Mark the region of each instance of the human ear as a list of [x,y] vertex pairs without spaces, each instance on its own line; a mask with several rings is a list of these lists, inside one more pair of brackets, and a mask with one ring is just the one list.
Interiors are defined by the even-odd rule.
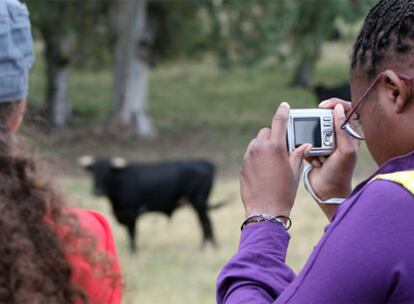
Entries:
[[10,118],[9,117],[8,126],[9,128],[12,133],[16,133],[19,129],[22,123],[25,111],[26,111],[26,99],[19,101],[15,101],[17,109],[16,110]]
[[391,70],[386,70],[383,74],[383,88],[386,92],[386,95],[391,102],[392,102],[396,112],[398,113],[402,113],[410,100],[412,96],[411,91],[411,83],[404,80],[393,71]]

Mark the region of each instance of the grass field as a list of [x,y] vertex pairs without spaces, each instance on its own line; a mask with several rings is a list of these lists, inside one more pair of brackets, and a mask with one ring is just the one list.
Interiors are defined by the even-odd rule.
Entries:
[[[195,63],[178,63],[161,66],[152,73],[150,110],[160,135],[157,140],[145,141],[128,138],[109,138],[102,134],[99,127],[110,107],[111,81],[108,71],[71,72],[70,98],[76,117],[71,127],[65,130],[43,131],[28,126],[24,131],[34,153],[45,157],[59,169],[61,186],[68,195],[68,201],[73,205],[102,211],[111,221],[120,256],[126,287],[124,303],[185,303],[215,303],[215,280],[220,269],[236,250],[240,233],[239,228],[243,215],[239,194],[237,174],[245,147],[260,128],[268,124],[278,104],[282,101],[288,101],[295,107],[313,107],[316,101],[309,91],[287,87],[292,73],[287,67],[274,68],[264,67],[248,71],[239,69],[223,72],[210,62]],[[211,212],[215,230],[220,246],[217,251],[209,247],[205,251],[200,250],[201,232],[194,213],[187,206],[180,209],[171,219],[155,214],[144,215],[139,221],[138,230],[140,252],[136,255],[129,254],[125,232],[113,218],[106,200],[92,197],[90,179],[75,166],[76,157],[84,154],[120,155],[130,159],[142,161],[195,157],[203,157],[213,160],[218,168],[218,177],[211,201],[229,200],[229,204],[221,209]],[[293,214],[292,240],[289,248],[288,261],[295,271],[299,271],[322,233],[327,221],[305,191],[301,187]],[[317,72],[316,82],[333,83],[347,80],[347,55],[343,49],[349,49],[349,44],[327,45]],[[31,101],[40,104],[45,83],[41,73],[44,64],[39,59],[31,77]],[[367,149],[363,146],[357,172],[358,179],[374,168],[367,156]]]
[[[124,303],[169,303],[173,304],[194,303],[206,304],[215,302],[215,285],[217,274],[228,259],[236,252],[240,231],[239,227],[243,216],[241,203],[238,197],[238,183],[237,179],[219,178],[213,193],[212,202],[232,198],[228,205],[211,213],[213,222],[220,247],[216,250],[208,246],[204,251],[200,251],[201,233],[195,214],[190,208],[184,207],[176,212],[171,219],[155,214],[144,215],[139,222],[138,229],[139,253],[133,256],[129,252],[125,231],[117,224],[108,207],[108,202],[104,199],[97,199],[91,196],[89,179],[82,179],[65,178],[63,184],[70,195],[71,202],[81,207],[90,208],[101,211],[110,219],[116,240],[126,285],[126,290]],[[289,250],[288,261],[295,271],[299,271],[314,245],[323,233],[323,228],[327,222],[316,205],[301,188],[292,217],[294,222],[291,232],[292,238]]]
[[[289,65],[271,66],[262,66],[252,70],[236,68],[229,71],[222,71],[210,60],[202,62],[181,62],[159,66],[151,73],[151,88],[149,109],[160,136],[154,141],[145,141],[122,137],[109,137],[101,133],[101,127],[111,105],[111,75],[108,70],[94,71],[71,71],[69,97],[75,116],[70,128],[46,133],[37,133],[29,132],[37,151],[56,158],[59,163],[68,161],[71,168],[77,155],[94,154],[121,155],[129,159],[144,161],[172,158],[197,157],[209,158],[217,164],[220,174],[234,174],[237,170],[246,145],[259,129],[268,125],[279,103],[286,100],[294,107],[314,107],[316,102],[314,95],[308,90],[289,87],[292,72]],[[334,44],[327,46],[317,69],[315,83],[322,82],[328,84],[338,83],[347,79],[347,51],[349,44]],[[39,104],[43,97],[44,88],[43,63],[40,56],[32,72],[30,98],[32,103]]]

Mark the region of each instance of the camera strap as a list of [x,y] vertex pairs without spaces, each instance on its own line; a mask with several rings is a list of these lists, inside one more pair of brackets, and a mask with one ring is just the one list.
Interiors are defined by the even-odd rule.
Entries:
[[324,201],[319,198],[314,191],[309,180],[309,173],[314,169],[313,165],[309,164],[307,165],[306,165],[303,171],[303,175],[304,186],[307,191],[316,202],[320,204],[329,204],[338,205],[342,203],[347,199],[344,198],[331,198],[327,200]]

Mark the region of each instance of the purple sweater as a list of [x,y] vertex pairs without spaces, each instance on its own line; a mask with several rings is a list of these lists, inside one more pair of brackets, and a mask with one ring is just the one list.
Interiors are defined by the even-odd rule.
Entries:
[[248,226],[241,234],[239,251],[224,267],[218,277],[217,296],[217,303],[316,303],[414,303],[414,195],[404,187],[396,183],[383,180],[370,181],[375,175],[403,171],[414,170],[414,153],[396,158],[388,162],[366,181],[357,186],[350,196],[338,209],[332,222],[326,227],[324,235],[316,246],[301,272],[297,277],[285,261],[290,236],[281,225],[265,222]]

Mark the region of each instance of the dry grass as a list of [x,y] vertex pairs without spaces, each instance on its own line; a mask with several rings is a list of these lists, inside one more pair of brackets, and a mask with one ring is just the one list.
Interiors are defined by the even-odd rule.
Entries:
[[[217,275],[221,268],[237,249],[240,232],[239,228],[243,214],[238,192],[238,181],[234,179],[219,178],[213,194],[212,202],[233,197],[228,205],[219,210],[211,212],[215,230],[220,246],[218,250],[208,247],[204,251],[200,251],[201,231],[194,213],[189,207],[184,207],[176,212],[171,219],[158,214],[149,214],[142,217],[139,222],[138,229],[140,252],[136,255],[131,255],[128,250],[126,235],[124,230],[115,220],[110,211],[109,206],[105,199],[96,199],[90,195],[90,184],[87,178],[66,178],[63,184],[68,193],[72,193],[70,199],[77,206],[98,210],[104,213],[111,222],[119,253],[124,277],[127,285],[124,299],[124,303],[178,303],[215,303],[215,284]],[[288,262],[295,271],[299,271],[310,254],[313,247],[322,234],[327,221],[307,194],[301,187],[292,217],[294,222],[291,232],[292,238],[289,249]]]

